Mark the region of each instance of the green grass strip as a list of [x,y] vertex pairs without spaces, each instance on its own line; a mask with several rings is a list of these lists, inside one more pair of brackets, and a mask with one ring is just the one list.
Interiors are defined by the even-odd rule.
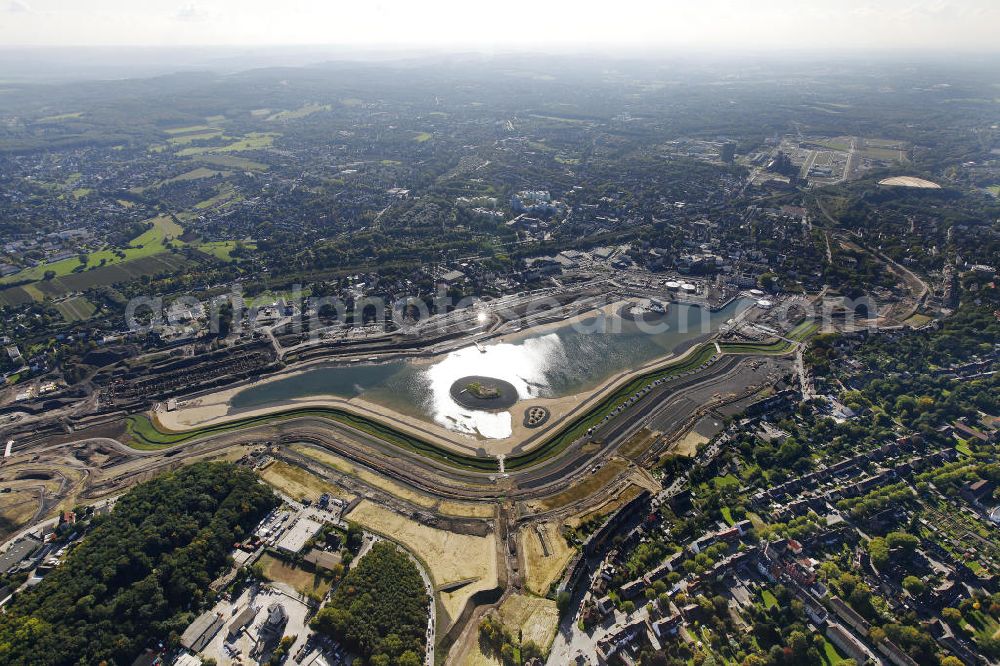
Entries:
[[[460,454],[375,420],[333,407],[304,407],[289,409],[281,412],[242,418],[230,422],[183,431],[162,430],[147,417],[140,414],[127,417],[126,428],[134,448],[145,450],[157,450],[204,437],[300,417],[326,418],[359,430],[405,450],[425,456],[453,467],[482,472],[498,471],[496,459]],[[645,386],[659,379],[668,379],[697,368],[712,360],[716,353],[714,343],[700,345],[688,356],[676,362],[640,375],[604,398],[591,409],[575,418],[532,451],[505,459],[505,469],[513,471],[528,468],[558,454]],[[725,353],[783,353],[792,348],[791,344],[780,340],[780,344],[746,343],[720,345]]]

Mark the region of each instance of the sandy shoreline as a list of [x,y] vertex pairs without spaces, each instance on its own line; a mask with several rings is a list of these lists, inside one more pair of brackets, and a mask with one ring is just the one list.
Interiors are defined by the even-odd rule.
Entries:
[[[228,403],[234,395],[244,388],[229,389],[178,403],[178,408],[172,411],[156,410],[153,415],[158,424],[168,430],[180,431],[220,424],[239,419],[274,414],[294,408],[312,407],[321,408],[337,408],[388,423],[403,431],[431,441],[443,447],[466,455],[508,455],[528,438],[545,432],[548,425],[560,420],[588,397],[587,393],[570,395],[557,398],[538,398],[519,401],[512,409],[512,435],[503,439],[491,439],[481,438],[448,429],[428,418],[416,419],[384,405],[360,397],[346,398],[330,395],[321,395],[286,400],[264,407],[232,411]],[[546,427],[531,429],[523,425],[522,412],[536,405],[546,407],[552,414]]]
[[[154,410],[153,417],[165,429],[182,431],[199,427],[221,424],[243,418],[275,414],[292,408],[315,407],[334,407],[387,423],[400,430],[428,440],[444,448],[468,455],[493,456],[526,452],[543,442],[550,432],[582,409],[597,402],[636,376],[657,367],[681,360],[695,348],[691,347],[682,354],[663,358],[639,368],[616,375],[598,389],[556,398],[537,398],[520,401],[512,411],[512,435],[503,439],[490,439],[480,438],[450,430],[428,419],[416,419],[380,404],[357,397],[347,399],[334,396],[314,396],[283,401],[269,406],[230,413],[229,400],[242,388],[235,388],[180,403],[175,411]],[[536,405],[545,407],[552,413],[548,422],[540,428],[527,428],[521,417],[524,410]]]
[[[153,418],[165,429],[179,431],[220,424],[243,418],[273,414],[293,408],[312,407],[333,407],[385,422],[402,431],[428,440],[442,447],[467,455],[493,456],[527,452],[545,440],[549,432],[563,424],[567,418],[595,403],[635,377],[656,368],[681,360],[700,344],[714,336],[713,332],[681,343],[674,352],[656,358],[640,366],[628,369],[607,377],[584,391],[560,397],[542,397],[520,400],[510,409],[512,433],[506,438],[490,439],[450,430],[427,416],[415,416],[361,397],[348,398],[332,395],[316,395],[279,401],[263,407],[233,410],[231,404],[233,397],[246,389],[293,377],[321,367],[345,367],[356,363],[339,363],[327,360],[310,363],[261,379],[244,382],[223,390],[193,396],[186,400],[179,400],[176,409],[168,412],[161,407],[153,411]],[[623,305],[635,299],[622,299],[567,318],[491,339],[490,342],[516,343],[526,338],[602,315],[607,318],[607,326],[622,322],[616,313]],[[523,413],[534,406],[543,406],[551,412],[548,422],[540,428],[528,428],[523,423]],[[417,364],[428,364],[449,351],[434,355],[410,357],[407,362]]]

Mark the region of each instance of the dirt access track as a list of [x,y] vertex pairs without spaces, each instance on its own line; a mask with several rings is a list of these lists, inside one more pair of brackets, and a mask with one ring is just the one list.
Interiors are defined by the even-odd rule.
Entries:
[[[739,347],[739,353],[726,353],[727,346],[710,343],[694,349],[681,364],[662,364],[631,380],[564,425],[501,476],[494,459],[467,458],[411,440],[386,426],[310,410],[280,414],[192,433],[167,433],[164,443],[148,440],[161,434],[154,430],[139,432],[135,423],[108,425],[21,442],[3,470],[73,466],[80,472],[62,502],[91,503],[119,494],[131,486],[170,469],[199,460],[247,460],[265,455],[308,473],[283,489],[307,495],[329,483],[341,497],[366,497],[348,517],[403,543],[426,563],[435,580],[437,606],[444,611],[438,637],[445,648],[470,629],[481,611],[524,589],[525,582],[538,591],[558,575],[569,554],[559,535],[559,524],[570,516],[594,510],[627,490],[639,470],[672,441],[667,435],[681,434],[710,406],[750,396],[773,381],[752,369],[759,358],[778,359],[795,347],[776,343]],[[477,553],[466,570],[438,571],[434,565],[455,549]],[[643,438],[649,449],[635,452],[627,445],[655,419],[670,426],[661,438]],[[528,501],[549,507],[536,515],[518,512]],[[584,484],[596,468],[607,469],[600,485]],[[588,489],[563,502],[572,486]],[[537,522],[547,522],[541,533],[526,528]],[[623,446],[628,449],[627,464],[621,462]],[[58,501],[46,515],[54,515]]]

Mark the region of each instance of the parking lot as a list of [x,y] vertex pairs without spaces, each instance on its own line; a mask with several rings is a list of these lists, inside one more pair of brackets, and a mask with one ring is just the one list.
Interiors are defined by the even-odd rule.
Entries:
[[[286,636],[296,636],[296,640],[289,651],[289,655],[295,655],[307,642],[310,632],[307,621],[311,617],[309,607],[298,599],[268,585],[252,586],[233,601],[219,601],[213,611],[221,614],[225,621],[223,626],[201,653],[203,657],[214,658],[219,665],[258,663],[267,659],[280,638]],[[270,638],[265,627],[268,619],[270,607],[275,603],[280,604],[287,619],[279,633]],[[233,626],[246,608],[254,609],[252,618],[241,628]]]

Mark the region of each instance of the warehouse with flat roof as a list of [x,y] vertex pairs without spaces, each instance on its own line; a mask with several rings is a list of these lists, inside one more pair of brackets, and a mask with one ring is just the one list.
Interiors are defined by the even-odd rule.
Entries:
[[287,552],[294,554],[302,550],[307,541],[317,534],[322,526],[322,523],[309,516],[302,516],[290,527],[277,544],[278,548]]
[[183,633],[180,640],[180,645],[193,652],[199,652],[204,649],[223,626],[224,621],[220,613],[206,612],[194,620]]

